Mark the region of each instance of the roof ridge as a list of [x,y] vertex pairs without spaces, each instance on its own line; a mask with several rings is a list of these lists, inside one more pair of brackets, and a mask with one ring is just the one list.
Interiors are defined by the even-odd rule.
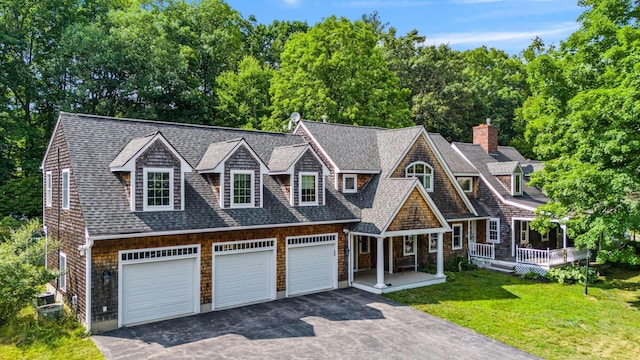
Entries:
[[302,122],[319,124],[326,125],[340,126],[344,127],[359,128],[369,129],[384,130],[389,130],[389,129],[381,127],[362,125],[355,125],[339,123],[325,122],[305,119],[300,121],[302,121]]
[[58,114],[63,115],[83,117],[93,118],[95,120],[122,121],[136,123],[144,123],[166,125],[180,127],[186,127],[210,129],[215,130],[215,129],[222,130],[265,134],[274,135],[281,135],[299,137],[299,135],[289,133],[269,131],[253,129],[245,129],[229,127],[211,125],[188,123],[175,122],[159,120],[139,119],[124,117],[118,117],[99,115],[80,113],[73,113],[61,111]]

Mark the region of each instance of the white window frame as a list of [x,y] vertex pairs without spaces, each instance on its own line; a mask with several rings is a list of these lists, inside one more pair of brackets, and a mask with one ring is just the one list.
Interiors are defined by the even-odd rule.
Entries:
[[[428,192],[432,192],[434,188],[434,172],[433,167],[425,162],[421,161],[417,161],[408,165],[405,169],[405,177],[410,178],[408,177],[413,177],[424,176],[424,179],[429,178],[429,185],[428,187],[424,185],[424,181],[420,181],[423,186]],[[409,169],[417,165],[424,165],[425,171],[429,168],[430,172],[428,175],[426,172],[422,174],[417,174],[414,172],[410,173]]]
[[[463,225],[461,224],[453,224],[452,227],[452,250],[457,250],[462,249],[463,245]],[[460,245],[456,246],[456,237],[458,238],[459,244]],[[456,235],[456,229],[459,229],[459,232],[457,236]]]
[[[298,175],[298,202],[300,206],[314,206],[318,205],[319,197],[318,174],[314,172],[300,172]],[[314,176],[315,194],[315,201],[302,201],[302,178],[306,176]]]
[[548,231],[544,233],[539,234],[541,235],[541,241],[544,242],[548,242],[549,240],[550,231]]
[[[174,168],[145,167],[143,170],[143,211],[170,211],[174,210]],[[148,173],[169,173],[169,205],[148,205]]]
[[[403,238],[403,256],[407,256],[414,255],[416,254],[417,236],[418,235],[405,235]],[[412,243],[409,251],[407,247],[407,242],[408,242]]]
[[[519,171],[517,171],[512,174],[512,195],[515,196],[522,196],[523,194],[523,174]],[[519,183],[519,187],[515,186]]]
[[[359,249],[359,253],[362,254],[369,254],[370,252],[370,240],[367,236],[366,240],[365,237],[361,236],[358,236]],[[364,244],[365,244],[366,242],[366,250],[363,245]]]
[[70,170],[67,168],[62,170],[61,177],[61,205],[62,209],[68,210],[70,207]]
[[[357,174],[350,174],[346,175],[343,175],[343,192],[346,193],[357,193],[358,189],[357,180]],[[347,185],[347,179],[353,179],[353,188],[348,188]]]
[[[458,177],[457,180],[461,187],[465,193],[472,193],[473,191],[473,177]],[[469,187],[467,188],[466,189],[464,185],[463,187],[463,181],[468,184],[469,184]]]
[[525,244],[523,245],[529,244],[529,221],[520,220],[520,234],[519,236],[520,244]]
[[65,292],[67,291],[67,268],[68,270],[67,261],[67,254],[61,251],[59,254],[59,269],[60,273],[59,278],[59,289]]
[[[255,207],[255,172],[251,170],[230,170],[230,206],[233,208],[248,208]],[[250,189],[251,193],[250,192],[251,202],[249,203],[235,203],[235,194],[234,196],[235,189],[235,185],[234,176],[238,174],[245,175],[250,175],[250,179],[251,185]]]
[[[487,243],[500,243],[500,219],[498,218],[490,218],[487,222],[487,228],[486,239]],[[491,235],[492,231],[496,233],[496,240],[491,240]],[[496,230],[491,230],[491,223],[496,223]]]
[[45,176],[45,203],[46,207],[52,207],[52,172],[50,171],[46,171]]
[[[437,253],[437,243],[439,234],[437,233],[430,233],[429,236],[429,250],[428,248],[429,253]],[[433,243],[431,242],[434,241]]]

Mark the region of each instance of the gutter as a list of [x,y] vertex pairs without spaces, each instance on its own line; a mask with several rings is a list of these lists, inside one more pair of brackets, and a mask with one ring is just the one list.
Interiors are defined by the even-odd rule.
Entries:
[[86,328],[85,333],[87,334],[91,332],[91,318],[92,314],[91,309],[91,300],[92,296],[91,289],[92,280],[91,275],[91,264],[92,260],[91,255],[91,250],[94,243],[93,241],[89,236],[88,229],[85,229],[85,236],[86,240],[85,244],[80,246],[80,251],[85,251],[85,287],[86,285],[85,294],[85,316]]

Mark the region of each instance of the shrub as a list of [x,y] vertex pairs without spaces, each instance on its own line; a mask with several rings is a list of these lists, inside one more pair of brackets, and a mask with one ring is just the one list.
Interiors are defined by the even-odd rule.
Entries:
[[32,219],[18,230],[12,231],[8,239],[0,245],[0,292],[0,325],[4,324],[15,318],[20,310],[31,303],[44,284],[54,279],[57,274],[44,268],[45,243],[39,232],[41,226],[38,221]]
[[596,259],[599,264],[609,263],[618,265],[619,266],[635,268],[640,266],[640,242],[635,241],[631,241],[622,246],[611,250],[602,250],[598,252]]
[[534,271],[529,271],[529,272],[522,274],[521,277],[525,279],[534,280],[540,280],[541,278],[545,278],[539,273]]
[[[551,269],[546,272],[545,277],[554,282],[557,282],[563,284],[572,284],[576,283],[583,284],[585,283],[585,267],[583,266],[566,265],[566,266]],[[598,274],[595,268],[590,267],[588,271],[588,283],[594,283],[598,281]]]
[[478,269],[476,265],[469,262],[467,258],[458,255],[448,261],[444,265],[444,271],[455,272],[470,270]]

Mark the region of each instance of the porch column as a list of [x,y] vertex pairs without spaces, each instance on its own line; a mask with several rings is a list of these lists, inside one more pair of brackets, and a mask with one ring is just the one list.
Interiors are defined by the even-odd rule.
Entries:
[[383,245],[384,237],[377,237],[377,260],[376,265],[377,275],[375,288],[382,289],[387,287],[384,281],[384,247]]
[[566,234],[567,230],[566,224],[560,225],[563,232],[563,249],[566,249],[567,247],[567,238]]
[[391,237],[390,236],[389,241],[388,262],[388,273],[391,274],[393,273],[393,237]]
[[436,277],[444,277],[444,265],[443,244],[443,233],[438,233],[437,242],[437,262]]

